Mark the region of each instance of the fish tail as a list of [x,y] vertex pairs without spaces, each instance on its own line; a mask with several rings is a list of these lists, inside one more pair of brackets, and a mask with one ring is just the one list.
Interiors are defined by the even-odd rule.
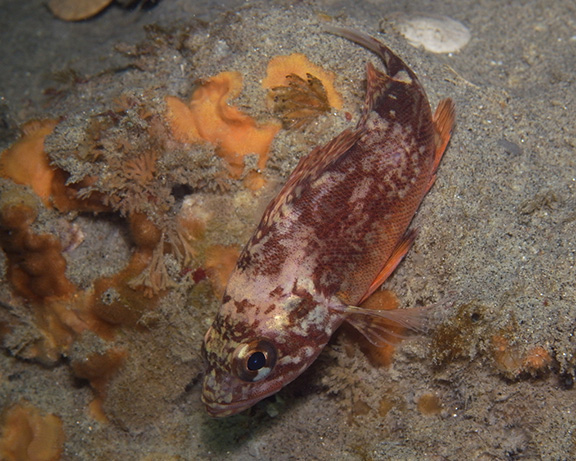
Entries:
[[369,35],[356,30],[329,25],[323,26],[327,32],[350,40],[364,47],[378,55],[382,60],[390,77],[394,78],[402,72],[406,72],[412,81],[418,81],[415,73],[389,48],[373,37]]

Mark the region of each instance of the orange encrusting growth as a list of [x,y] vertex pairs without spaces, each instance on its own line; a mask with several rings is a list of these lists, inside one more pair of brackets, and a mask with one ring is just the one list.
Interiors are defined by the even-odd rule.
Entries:
[[515,345],[505,336],[500,334],[492,335],[491,342],[493,359],[497,368],[512,379],[523,373],[527,373],[532,375],[536,375],[547,371],[552,363],[552,358],[546,349],[541,346],[535,346],[523,353],[519,347]]
[[67,263],[62,253],[62,244],[53,234],[37,234],[30,228],[37,218],[37,212],[32,205],[24,203],[22,197],[19,202],[5,204],[0,210],[0,245],[7,258],[7,278],[13,287],[16,294],[27,299],[33,309],[35,322],[42,335],[42,339],[30,344],[23,355],[26,359],[35,359],[45,363],[52,363],[58,360],[61,353],[65,352],[78,334],[87,329],[100,330],[102,322],[93,316],[90,310],[89,295],[79,290],[68,278],[66,274]]
[[53,414],[42,415],[38,409],[24,401],[8,408],[3,415],[2,434],[0,441],[0,459],[7,461],[29,460],[36,461],[55,461],[60,459],[63,451],[65,436],[61,419]]
[[78,189],[88,185],[96,179],[87,177],[79,183],[72,185],[66,184],[69,174],[63,170],[50,164],[50,159],[45,151],[44,144],[46,137],[51,134],[58,123],[55,119],[30,120],[21,127],[22,137],[11,146],[0,154],[0,177],[8,178],[17,184],[30,186],[34,192],[42,201],[47,208],[55,207],[62,212],[73,210],[80,211],[107,211],[107,207],[102,204],[97,194],[81,200],[77,196]]
[[103,401],[106,395],[107,387],[111,380],[123,366],[128,354],[124,349],[118,348],[111,348],[102,353],[94,353],[82,359],[72,361],[71,366],[75,376],[78,378],[88,380],[96,396],[89,405],[89,414],[97,421],[103,423],[107,422],[107,418],[103,409]]
[[524,357],[523,364],[523,369],[529,373],[533,374],[538,373],[545,371],[549,368],[552,363],[552,358],[547,350],[540,346],[536,346],[527,351]]
[[16,204],[6,205],[0,210],[0,244],[8,259],[8,277],[18,294],[30,300],[42,300],[46,298],[67,296],[73,293],[76,289],[66,276],[66,261],[62,254],[62,245],[57,238],[49,234],[36,234],[30,228],[37,216],[37,211],[27,204]]
[[235,98],[240,94],[242,87],[242,75],[237,72],[223,72],[207,80],[196,89],[188,104],[173,96],[166,96],[167,111],[166,115],[173,135],[179,142],[190,143],[207,142],[217,146],[216,153],[227,161],[230,175],[234,178],[240,178],[244,168],[244,157],[249,154],[258,154],[258,168],[263,169],[267,161],[272,141],[281,127],[279,123],[268,123],[260,125],[251,117],[238,109],[228,104],[228,100]]
[[52,185],[55,173],[55,169],[50,166],[48,157],[44,150],[44,140],[54,129],[59,121],[47,118],[47,120],[32,120],[22,126],[23,137],[0,154],[0,176],[11,179],[18,184],[29,185],[48,207],[52,191]]
[[235,266],[240,254],[240,249],[236,246],[213,245],[208,248],[206,252],[206,257],[205,266],[206,272],[212,284],[214,292],[220,298],[223,294],[230,276]]
[[262,86],[266,89],[272,89],[276,87],[287,85],[287,76],[294,73],[306,81],[308,73],[319,79],[322,83],[326,91],[329,104],[335,109],[340,110],[343,106],[343,100],[340,94],[336,90],[334,86],[335,74],[311,62],[304,54],[298,53],[293,53],[289,55],[282,55],[272,58],[269,63],[267,69],[267,76],[262,82]]
[[[140,320],[144,313],[155,308],[159,300],[159,296],[146,289],[135,288],[131,282],[147,268],[153,257],[153,251],[146,249],[137,249],[133,254],[128,265],[120,271],[110,276],[104,276],[94,281],[94,301],[90,311],[100,320],[115,327],[137,327]],[[114,337],[105,330],[98,331],[101,337]]]
[[[130,229],[135,248],[128,264],[120,271],[110,276],[104,276],[97,279],[93,282],[94,294],[94,302],[91,310],[95,316],[112,326],[136,327],[140,319],[145,312],[154,309],[159,300],[158,294],[162,289],[164,282],[165,273],[158,266],[150,267],[154,261],[155,253],[160,253],[160,260],[163,256],[162,231],[142,213],[133,213],[130,217]],[[158,290],[153,290],[137,281],[147,268],[150,272],[147,277]]]

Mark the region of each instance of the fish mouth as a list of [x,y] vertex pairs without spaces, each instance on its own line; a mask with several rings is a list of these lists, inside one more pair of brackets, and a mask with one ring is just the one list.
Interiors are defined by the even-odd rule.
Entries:
[[[206,373],[202,391],[201,400],[210,416],[217,418],[231,416],[246,410],[265,398],[278,392],[283,386],[284,382],[277,378],[269,382],[265,381],[253,383],[250,389],[242,389],[242,387],[251,383],[240,382],[238,379],[224,373],[217,369],[211,368]],[[222,392],[221,389],[231,389],[231,392]]]
[[251,407],[260,401],[278,392],[283,386],[278,384],[273,386],[267,386],[267,388],[258,393],[254,393],[252,397],[244,399],[234,400],[230,402],[224,402],[218,399],[205,389],[200,399],[205,406],[207,412],[213,417],[220,418],[235,415]]
[[250,399],[228,403],[224,403],[206,400],[203,395],[201,399],[205,406],[207,412],[213,417],[218,417],[216,418],[231,416],[239,413],[251,407],[261,400],[274,393],[272,392],[268,394],[255,397]]

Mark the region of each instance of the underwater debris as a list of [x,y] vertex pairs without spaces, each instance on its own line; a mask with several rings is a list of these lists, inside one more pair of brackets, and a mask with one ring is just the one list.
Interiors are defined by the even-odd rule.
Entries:
[[271,89],[272,96],[274,103],[273,112],[279,115],[285,129],[298,129],[309,123],[314,119],[321,114],[330,111],[330,106],[328,103],[327,93],[321,81],[310,73],[306,73],[306,80],[293,73],[286,76],[288,82],[287,86],[279,86]]
[[62,421],[59,417],[53,414],[42,415],[40,410],[26,401],[22,401],[7,408],[2,416],[2,436],[0,440],[0,459],[7,461],[31,460],[38,461],[56,461],[60,459],[64,448],[65,436]]
[[[417,47],[422,46],[427,50],[436,53],[451,53],[459,51],[470,41],[471,35],[469,29],[460,22],[446,16],[431,14],[411,14],[397,13],[389,16],[389,19],[393,22],[393,26],[403,35],[412,46]],[[381,31],[386,31],[386,26],[381,23],[380,27]]]
[[271,122],[258,125],[255,120],[235,107],[228,104],[228,100],[238,97],[242,88],[242,75],[237,72],[223,72],[202,83],[193,93],[188,104],[173,96],[166,96],[166,116],[175,139],[183,143],[209,143],[217,147],[215,152],[226,161],[230,176],[235,179],[239,179],[244,170],[244,156],[255,153],[258,157],[257,169],[263,169],[266,164],[272,141],[280,128],[278,124]]
[[487,307],[474,301],[458,307],[456,315],[445,323],[437,327],[433,335],[430,350],[433,363],[437,366],[444,366],[453,361],[463,359],[472,360],[480,356],[489,358],[491,363],[504,378],[515,379],[544,375],[550,368],[553,360],[549,352],[541,346],[534,346],[528,347],[519,345],[517,339],[519,328],[514,318],[510,319],[504,328],[497,328],[493,320],[489,319]]
[[488,308],[480,303],[474,301],[457,307],[454,317],[450,319],[436,328],[432,336],[432,342],[430,347],[430,351],[433,363],[437,366],[442,366],[459,359],[473,359],[478,352],[478,348],[482,338],[487,336],[488,323],[486,319]]
[[423,393],[417,400],[417,407],[420,413],[424,415],[435,415],[439,414],[442,410],[443,406],[438,396],[432,393]]
[[78,21],[90,18],[102,11],[114,1],[112,0],[49,0],[48,7],[53,14],[58,18],[67,21]]
[[[79,21],[87,19],[96,15],[101,12],[107,7],[115,1],[113,0],[49,0],[48,7],[53,14],[59,19],[66,21]],[[123,7],[128,8],[135,4],[140,3],[144,9],[148,9],[156,5],[161,0],[116,0],[116,2]]]

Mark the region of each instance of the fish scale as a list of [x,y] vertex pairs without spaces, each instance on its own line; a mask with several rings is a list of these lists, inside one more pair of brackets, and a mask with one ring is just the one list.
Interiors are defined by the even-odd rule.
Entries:
[[301,160],[281,190],[268,206],[257,229],[243,250],[228,283],[219,313],[204,338],[203,355],[207,364],[202,399],[210,415],[222,417],[238,413],[277,391],[300,375],[318,356],[336,329],[347,321],[377,345],[386,341],[386,330],[378,320],[383,319],[416,328],[422,321],[421,309],[369,310],[357,306],[383,283],[408,251],[415,237],[408,227],[422,200],[434,182],[437,167],[449,140],[454,122],[454,109],[451,99],[442,100],[433,116],[425,93],[414,72],[389,49],[377,40],[360,32],[332,27],[328,31],[354,41],[376,53],[382,59],[388,74],[376,69],[371,63],[367,64],[367,91],[364,108],[356,128],[346,130],[327,144],[317,148]]

